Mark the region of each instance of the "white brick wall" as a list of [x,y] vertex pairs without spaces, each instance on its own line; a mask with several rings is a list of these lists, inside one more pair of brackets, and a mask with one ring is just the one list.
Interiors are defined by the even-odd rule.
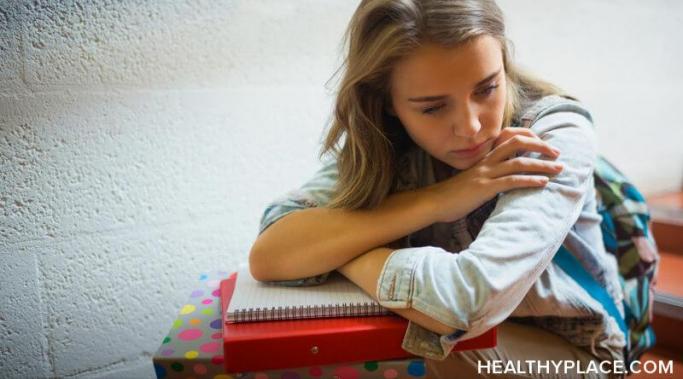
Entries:
[[[0,269],[0,371],[3,377],[39,376],[153,377],[151,358],[200,272],[218,265],[229,269],[246,260],[265,203],[308,178],[318,165],[315,158],[331,106],[333,85],[324,86],[338,65],[340,36],[358,1],[149,1],[134,5],[133,1],[51,2],[40,4],[0,0]],[[594,111],[603,153],[617,163],[646,192],[680,187],[683,177],[681,94],[682,78],[676,70],[683,57],[682,4],[676,1],[614,1],[542,2],[501,0],[520,62],[581,97]]]

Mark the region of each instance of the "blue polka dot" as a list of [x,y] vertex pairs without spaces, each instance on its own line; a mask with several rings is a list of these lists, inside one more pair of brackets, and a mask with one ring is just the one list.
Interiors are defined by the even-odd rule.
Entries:
[[214,329],[221,329],[222,325],[221,324],[221,319],[216,319],[210,323],[210,327]]
[[424,361],[420,360],[415,360],[417,361],[412,361],[409,365],[407,370],[410,375],[416,377],[421,377],[425,375],[425,370]]
[[166,369],[162,366],[155,363],[154,366],[154,367],[156,374],[157,379],[162,379],[166,377]]
[[201,274],[199,280],[202,281],[207,279],[208,277],[208,275],[206,274]]

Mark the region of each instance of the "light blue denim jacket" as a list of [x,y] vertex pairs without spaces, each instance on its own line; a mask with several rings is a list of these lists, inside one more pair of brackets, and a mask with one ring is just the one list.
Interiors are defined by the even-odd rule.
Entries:
[[[381,271],[376,295],[381,305],[390,309],[413,308],[457,330],[452,335],[440,335],[410,321],[402,345],[405,350],[425,358],[443,360],[460,340],[474,338],[509,318],[547,329],[562,336],[601,359],[621,361],[626,340],[615,322],[598,302],[551,260],[562,243],[606,289],[623,315],[622,296],[615,258],[605,251],[600,228],[601,217],[596,211],[596,194],[592,177],[597,151],[597,143],[591,115],[581,103],[552,95],[545,97],[527,107],[515,126],[529,127],[538,136],[561,152],[556,160],[565,166],[544,188],[518,189],[500,193],[494,209],[473,242],[462,219],[451,223],[437,223],[403,238],[403,247],[392,252]],[[268,204],[261,219],[259,234],[274,222],[291,212],[309,207],[323,206],[329,202],[338,176],[335,160],[329,158],[307,183]],[[419,188],[435,182],[429,154],[418,148],[406,157],[408,164],[403,175],[408,177],[402,189]],[[326,281],[329,272],[315,276],[288,281],[272,282],[284,285],[314,285]],[[413,241],[426,238],[432,242],[425,246],[413,246]],[[544,159],[540,154],[531,152],[520,155]]]

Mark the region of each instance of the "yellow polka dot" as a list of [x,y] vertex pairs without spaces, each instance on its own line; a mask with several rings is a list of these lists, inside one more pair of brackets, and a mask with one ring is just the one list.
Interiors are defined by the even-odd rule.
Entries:
[[197,351],[189,351],[184,354],[185,358],[189,359],[193,359],[197,357],[199,355]]
[[201,320],[199,319],[193,318],[195,319],[191,319],[190,322],[191,325],[197,325],[201,323]]
[[195,306],[191,304],[184,305],[180,312],[181,315],[185,315],[194,312],[196,308]]
[[214,313],[212,308],[206,308],[202,310],[201,313],[207,315],[213,315],[213,313]]
[[213,379],[233,379],[235,378],[231,375],[225,374],[218,374],[213,377]]

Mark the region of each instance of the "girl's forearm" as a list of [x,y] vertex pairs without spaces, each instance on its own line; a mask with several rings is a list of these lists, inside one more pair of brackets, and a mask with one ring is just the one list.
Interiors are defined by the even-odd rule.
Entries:
[[[386,261],[393,250],[389,248],[381,247],[372,250],[357,257],[337,269],[341,274],[361,288],[376,301],[378,301],[376,294],[379,277]],[[455,329],[434,319],[415,309],[409,308],[403,309],[391,309],[391,311],[406,319],[412,321],[429,330],[442,335],[448,335],[454,333]]]
[[392,194],[382,204],[370,210],[355,210],[320,208],[310,208],[292,212],[268,227],[256,240],[250,251],[249,260],[251,272],[255,279],[266,281],[289,280],[313,276],[334,270],[367,251],[385,245],[434,223],[435,205],[424,188]]

